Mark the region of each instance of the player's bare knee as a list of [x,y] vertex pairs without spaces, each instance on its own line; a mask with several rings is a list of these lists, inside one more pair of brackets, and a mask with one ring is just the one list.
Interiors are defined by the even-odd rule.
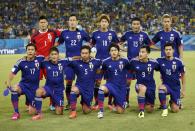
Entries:
[[154,111],[154,107],[151,105],[145,105],[145,109],[148,113],[152,113]]
[[43,96],[44,92],[44,89],[40,88],[39,87],[36,91],[36,96],[39,97]]
[[162,85],[159,86],[159,90],[163,90],[166,91],[166,86],[162,84]]
[[13,91],[20,93],[21,91],[20,87],[18,85],[14,85],[12,88]]
[[143,96],[145,95],[146,91],[147,87],[146,89],[146,86],[142,85],[139,85],[139,94]]
[[56,115],[62,115],[63,113],[63,108],[58,106],[56,108]]
[[171,105],[171,110],[174,114],[175,113],[179,112],[179,106],[177,104],[173,103]]
[[71,92],[73,92],[77,94],[79,93],[79,89],[75,86],[74,85],[71,89]]
[[83,113],[85,114],[89,114],[91,111],[91,109],[83,109]]
[[101,90],[105,93],[108,93],[108,90],[106,86],[101,86],[100,89]]
[[91,108],[89,107],[84,103],[82,106],[83,113],[86,114],[90,113],[91,112]]
[[124,112],[124,108],[123,108],[119,106],[117,106],[116,108],[117,110],[118,115],[119,114],[123,114]]

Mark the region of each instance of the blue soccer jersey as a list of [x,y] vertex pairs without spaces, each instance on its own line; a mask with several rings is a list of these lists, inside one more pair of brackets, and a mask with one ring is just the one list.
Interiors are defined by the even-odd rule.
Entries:
[[174,57],[174,59],[170,60],[167,59],[163,57],[164,58],[158,58],[157,60],[159,64],[159,68],[161,75],[163,83],[164,84],[169,86],[170,88],[175,89],[180,89],[180,74],[184,73],[185,71],[184,66],[182,62],[179,58]]
[[111,43],[118,43],[119,41],[117,37],[117,35],[114,31],[110,30],[106,31],[108,32],[103,32],[99,30],[94,32],[93,31],[92,38],[92,44],[95,45],[96,49],[97,49],[96,58],[99,59],[103,60],[104,59],[108,58],[110,56],[109,54],[108,47],[109,47]]
[[22,77],[20,83],[22,83],[26,85],[30,85],[27,87],[30,88],[34,90],[35,90],[39,87],[39,83],[40,79],[39,81],[40,71],[40,66],[41,62],[45,59],[44,58],[43,56],[36,56],[34,60],[30,61],[29,61],[25,58],[23,58],[19,60],[18,61],[14,66],[12,69],[12,73],[15,74],[17,74],[20,70],[22,74],[21,77]]
[[137,84],[142,84],[146,86],[147,88],[148,89],[155,90],[156,87],[154,77],[154,70],[158,70],[158,62],[156,60],[152,59],[148,59],[148,61],[146,62],[142,62],[138,60],[140,59],[136,58],[135,58],[130,61],[130,65],[131,71],[135,72],[137,81]]
[[134,33],[133,31],[129,31],[127,32],[122,36],[120,41],[124,42],[127,41],[127,46],[128,50],[127,51],[127,55],[128,59],[131,59],[138,56],[139,54],[140,46],[145,45],[150,45],[151,43],[151,41],[149,37],[146,32],[141,31],[138,33]]
[[89,62],[85,62],[82,60],[77,60],[70,62],[69,66],[71,66],[74,70],[77,76],[76,83],[75,85],[77,85],[83,88],[83,90],[89,91],[87,90],[93,91],[95,82],[96,74],[95,76],[97,69],[99,69],[101,65],[101,61],[97,59],[90,59],[90,61]]
[[111,83],[119,87],[126,87],[126,83],[127,77],[126,79],[126,74],[128,70],[129,61],[128,60],[124,58],[120,58],[119,60],[112,60],[110,56],[109,58],[108,58],[103,61],[102,68],[103,71],[108,73],[108,78],[107,83]]
[[164,49],[164,45],[169,42],[172,43],[173,43],[174,47],[174,57],[178,57],[178,58],[180,57],[179,50],[179,45],[180,47],[183,43],[182,38],[179,32],[178,32],[173,29],[169,32],[165,32],[164,30],[157,32],[155,36],[154,36],[152,40],[155,44],[159,42],[160,42],[161,52],[161,57],[164,57],[165,55]]
[[78,30],[74,31],[66,30],[62,31],[62,32],[59,38],[58,42],[61,44],[65,43],[66,53],[66,57],[80,56],[80,51],[84,41],[88,42],[90,41],[90,37],[89,36],[85,31],[81,30],[76,29]]
[[47,86],[51,87],[55,89],[62,88],[64,89],[64,70],[66,67],[68,63],[68,61],[66,60],[59,60],[58,63],[55,64],[50,61],[45,61],[41,63],[41,67],[43,68],[47,75],[46,76],[46,81],[45,86]]

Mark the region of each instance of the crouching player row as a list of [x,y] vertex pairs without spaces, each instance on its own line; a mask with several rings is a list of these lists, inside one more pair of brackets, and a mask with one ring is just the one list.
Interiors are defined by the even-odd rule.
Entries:
[[[98,118],[103,118],[104,114],[104,98],[105,94],[109,94],[114,97],[115,111],[122,114],[124,110],[126,91],[126,75],[128,70],[133,71],[136,75],[137,81],[136,86],[136,90],[138,94],[138,103],[140,112],[138,115],[139,119],[144,117],[144,109],[150,112],[154,111],[155,91],[156,87],[153,75],[155,70],[159,70],[162,78],[162,84],[159,88],[159,97],[162,109],[163,109],[162,116],[167,116],[168,112],[166,102],[166,95],[170,95],[171,97],[170,103],[172,112],[179,112],[180,93],[184,98],[185,94],[185,75],[184,66],[178,58],[173,57],[174,50],[171,43],[167,43],[164,47],[166,56],[163,58],[158,58],[157,60],[149,59],[148,56],[150,52],[150,48],[147,46],[141,46],[139,53],[139,57],[131,60],[130,62],[126,59],[120,57],[119,52],[119,46],[115,44],[111,44],[109,47],[109,53],[112,56],[102,61],[90,58],[90,47],[84,45],[81,49],[81,59],[73,61],[69,59],[63,60],[59,60],[59,52],[57,48],[51,48],[50,53],[50,61],[43,61],[44,57],[39,56],[35,56],[36,48],[32,43],[26,46],[27,56],[18,61],[14,66],[7,82],[7,86],[11,87],[12,93],[11,98],[15,112],[12,117],[13,121],[19,119],[20,115],[18,109],[18,98],[21,94],[25,94],[32,107],[30,111],[31,115],[36,107],[36,115],[31,118],[35,120],[42,118],[41,109],[42,103],[42,99],[49,96],[52,98],[56,108],[56,114],[63,114],[64,88],[63,73],[67,65],[71,66],[74,69],[77,76],[76,84],[72,88],[71,94],[70,96],[71,110],[69,118],[76,118],[77,115],[76,110],[77,97],[81,94],[81,101],[83,112],[88,114],[91,110],[91,105],[95,83],[95,74],[98,73],[108,72],[109,78],[106,84],[100,87],[98,94],[98,103],[100,111],[98,113]],[[47,75],[45,87],[39,89],[39,79],[40,67],[44,69]],[[22,79],[20,83],[12,87],[10,82],[13,80],[14,76],[20,69],[22,73]],[[180,73],[182,77],[182,90],[180,91]]]
[[[163,117],[168,115],[168,112],[166,102],[166,95],[170,95],[171,99],[169,103],[170,103],[172,113],[173,112],[178,112],[180,103],[180,93],[184,98],[185,94],[185,84],[186,86],[185,77],[185,73],[184,66],[180,59],[173,56],[174,48],[172,43],[168,43],[164,45],[165,54],[165,58],[159,58],[156,60],[148,58],[150,52],[150,48],[144,45],[140,49],[138,57],[131,60],[129,64],[125,59],[120,58],[118,53],[120,49],[115,45],[110,47],[111,58],[109,58],[103,61],[102,69],[108,71],[111,79],[108,80],[106,84],[99,89],[98,95],[98,99],[100,111],[98,113],[98,118],[103,118],[104,114],[103,103],[105,94],[108,93],[112,94],[114,97],[114,102],[116,105],[116,111],[119,113],[123,113],[124,111],[125,93],[125,89],[122,85],[123,80],[126,80],[123,73],[124,69],[128,70],[133,71],[136,75],[137,82],[135,88],[138,95],[137,98],[138,102],[139,110],[140,111],[138,115],[139,118],[144,118],[144,112],[145,108],[148,112],[153,112],[154,108],[155,100],[155,94],[156,86],[154,78],[154,70],[160,71],[162,79],[162,85],[159,86],[159,98],[163,111],[161,115]],[[182,89],[180,83],[180,75],[181,73]]]

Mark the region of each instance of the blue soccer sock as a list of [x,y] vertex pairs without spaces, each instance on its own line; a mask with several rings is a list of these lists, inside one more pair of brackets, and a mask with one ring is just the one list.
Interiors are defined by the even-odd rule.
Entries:
[[35,107],[38,115],[39,114],[41,113],[42,105],[42,99],[44,98],[40,97],[35,97]]
[[104,94],[103,90],[99,89],[98,94],[98,105],[101,112],[105,111],[104,110]]
[[139,96],[137,97],[138,101],[139,109],[140,111],[144,111],[145,105],[145,97],[141,96]]
[[166,92],[164,91],[165,90],[159,89],[159,98],[161,105],[162,109],[166,109],[167,108],[166,103]]
[[70,95],[70,101],[71,109],[72,111],[76,111],[77,98],[77,94],[75,92],[71,92]]
[[14,110],[16,113],[19,113],[18,104],[19,99],[18,98],[19,96],[17,92],[13,91],[11,93],[11,99]]
[[127,86],[126,97],[126,102],[129,103],[130,92],[130,88],[128,87]]

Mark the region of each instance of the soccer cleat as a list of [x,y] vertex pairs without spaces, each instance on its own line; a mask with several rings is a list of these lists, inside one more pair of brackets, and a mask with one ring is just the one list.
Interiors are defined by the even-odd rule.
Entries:
[[69,117],[71,119],[73,119],[77,117],[77,112],[75,111],[71,111]]
[[138,115],[139,118],[144,118],[144,112],[142,110]]
[[32,120],[38,120],[42,119],[42,114],[36,114],[38,115],[34,115],[32,118]]
[[98,117],[100,119],[104,117],[104,113],[100,111],[99,110],[97,118]]
[[15,112],[12,116],[12,118],[10,119],[14,120],[18,120],[20,118],[20,114]]
[[70,109],[70,105],[68,104],[67,104],[64,109],[65,110],[69,110]]
[[99,107],[98,105],[94,105],[93,107],[92,105],[92,110],[96,111],[100,108]]
[[50,111],[55,111],[55,107],[52,105],[49,106]]
[[161,116],[164,117],[168,116],[168,109],[163,109]]

